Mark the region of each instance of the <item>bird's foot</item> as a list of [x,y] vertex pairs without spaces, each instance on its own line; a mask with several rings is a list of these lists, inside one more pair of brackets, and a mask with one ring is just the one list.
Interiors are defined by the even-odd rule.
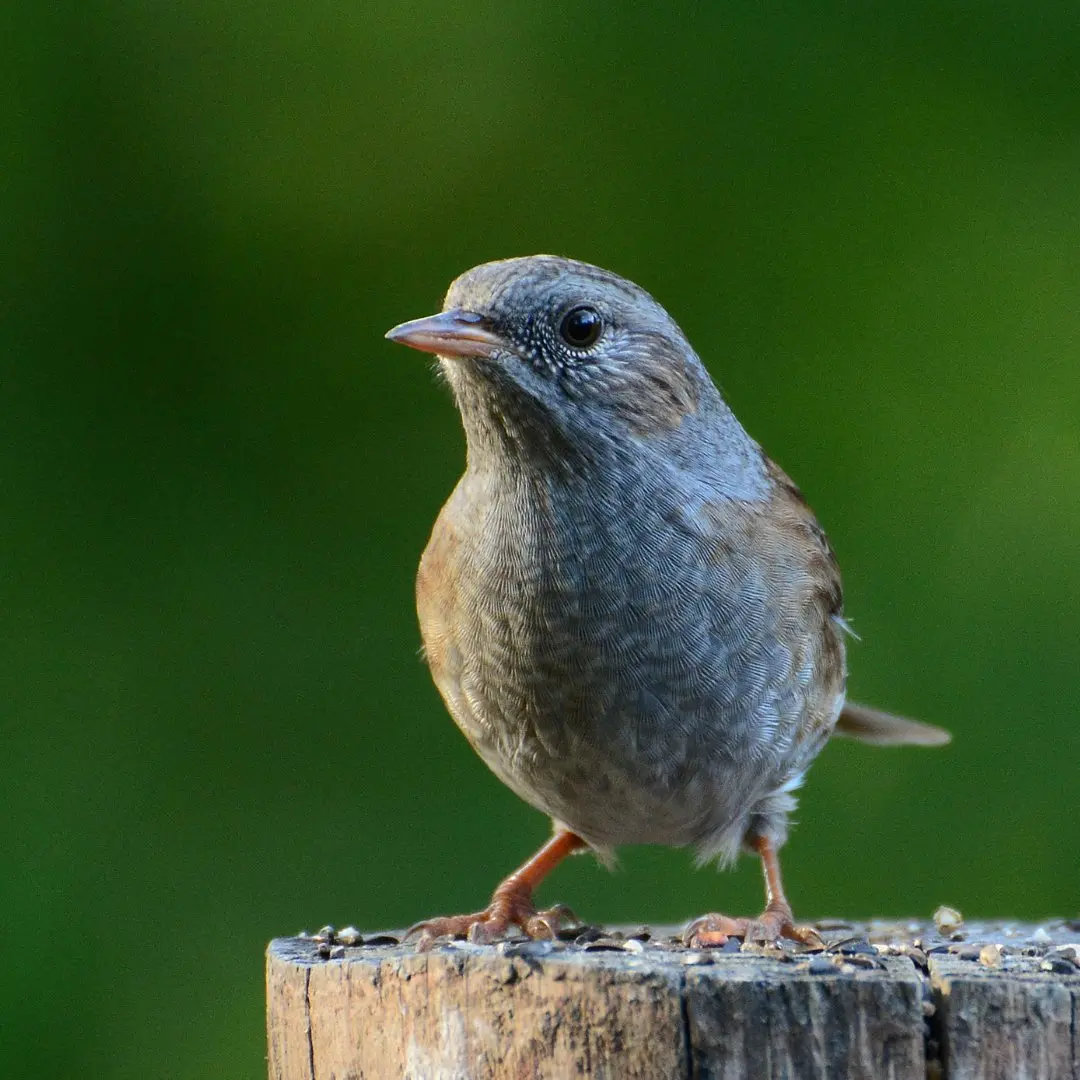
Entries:
[[823,947],[824,943],[814,927],[795,925],[790,906],[777,904],[768,906],[758,919],[734,918],[717,914],[709,914],[696,919],[687,925],[683,934],[683,943],[692,948],[709,948],[722,946],[732,937],[739,937],[745,942],[757,944],[777,944],[782,937],[810,946]]
[[529,894],[497,892],[489,906],[482,911],[466,915],[432,918],[415,924],[406,931],[405,938],[418,934],[417,952],[429,951],[439,938],[464,939],[475,943],[488,944],[503,938],[512,927],[517,927],[532,939],[554,939],[563,927],[581,924],[573,912],[567,905],[557,905],[547,910],[537,910]]

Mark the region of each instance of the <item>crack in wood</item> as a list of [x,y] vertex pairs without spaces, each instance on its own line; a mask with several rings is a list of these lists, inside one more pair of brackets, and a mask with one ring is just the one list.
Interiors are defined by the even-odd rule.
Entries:
[[316,1073],[314,1043],[310,995],[311,968],[307,968],[304,975],[305,1027],[306,1031],[310,1080],[316,1080]]

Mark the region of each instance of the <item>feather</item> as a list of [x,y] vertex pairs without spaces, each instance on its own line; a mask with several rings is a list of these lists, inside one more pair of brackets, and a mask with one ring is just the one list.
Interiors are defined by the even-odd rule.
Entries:
[[949,743],[952,737],[949,732],[941,728],[858,704],[849,702],[844,705],[837,722],[834,734],[881,746],[915,745],[924,746],[937,746]]

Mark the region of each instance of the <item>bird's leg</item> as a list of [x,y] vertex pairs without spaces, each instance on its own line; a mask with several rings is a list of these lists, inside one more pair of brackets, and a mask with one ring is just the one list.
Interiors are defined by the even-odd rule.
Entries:
[[823,945],[822,939],[812,927],[795,925],[791,907],[784,893],[778,855],[772,843],[766,837],[756,837],[753,846],[762,859],[766,896],[766,907],[759,919],[733,918],[716,914],[706,915],[692,921],[686,928],[683,935],[684,942],[691,947],[704,948],[723,945],[731,937],[739,937],[746,941],[773,944],[783,937],[810,945]]
[[498,885],[487,908],[474,914],[427,919],[414,925],[406,933],[405,938],[419,933],[418,951],[427,951],[438,937],[466,938],[471,941],[484,943],[493,941],[504,935],[511,926],[517,926],[530,938],[554,938],[562,923],[577,923],[574,913],[562,904],[548,910],[538,911],[533,902],[533,894],[541,882],[566,856],[587,846],[584,840],[569,830],[560,830],[533,856]]

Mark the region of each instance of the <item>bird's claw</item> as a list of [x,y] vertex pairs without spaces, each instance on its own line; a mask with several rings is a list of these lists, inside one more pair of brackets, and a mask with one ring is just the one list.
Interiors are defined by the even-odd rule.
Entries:
[[401,940],[405,941],[418,934],[417,951],[428,951],[438,938],[463,939],[468,935],[473,926],[485,918],[486,911],[467,915],[432,918],[415,923],[406,930]]
[[713,948],[722,946],[732,937],[737,937],[748,943],[768,945],[776,945],[782,937],[814,948],[824,948],[824,942],[816,930],[810,926],[795,925],[790,909],[778,906],[767,908],[758,919],[734,918],[717,914],[709,914],[696,919],[687,925],[683,933],[683,943],[692,948]]
[[710,948],[724,946],[730,937],[742,937],[745,941],[749,920],[745,918],[733,918],[718,914],[709,914],[693,920],[684,929],[682,937],[684,945],[690,948]]
[[580,925],[580,921],[569,907],[560,904],[549,909],[539,910],[528,899],[521,897],[497,897],[486,909],[472,914],[433,918],[416,923],[406,931],[403,940],[418,934],[417,952],[429,951],[439,939],[445,938],[468,941],[479,944],[490,944],[503,938],[511,928],[517,926],[527,937],[538,940],[556,938],[560,930],[566,925]]
[[569,906],[562,904],[558,904],[549,909],[538,911],[523,924],[522,928],[529,937],[535,939],[555,939],[563,928],[570,926],[581,926],[581,921]]

